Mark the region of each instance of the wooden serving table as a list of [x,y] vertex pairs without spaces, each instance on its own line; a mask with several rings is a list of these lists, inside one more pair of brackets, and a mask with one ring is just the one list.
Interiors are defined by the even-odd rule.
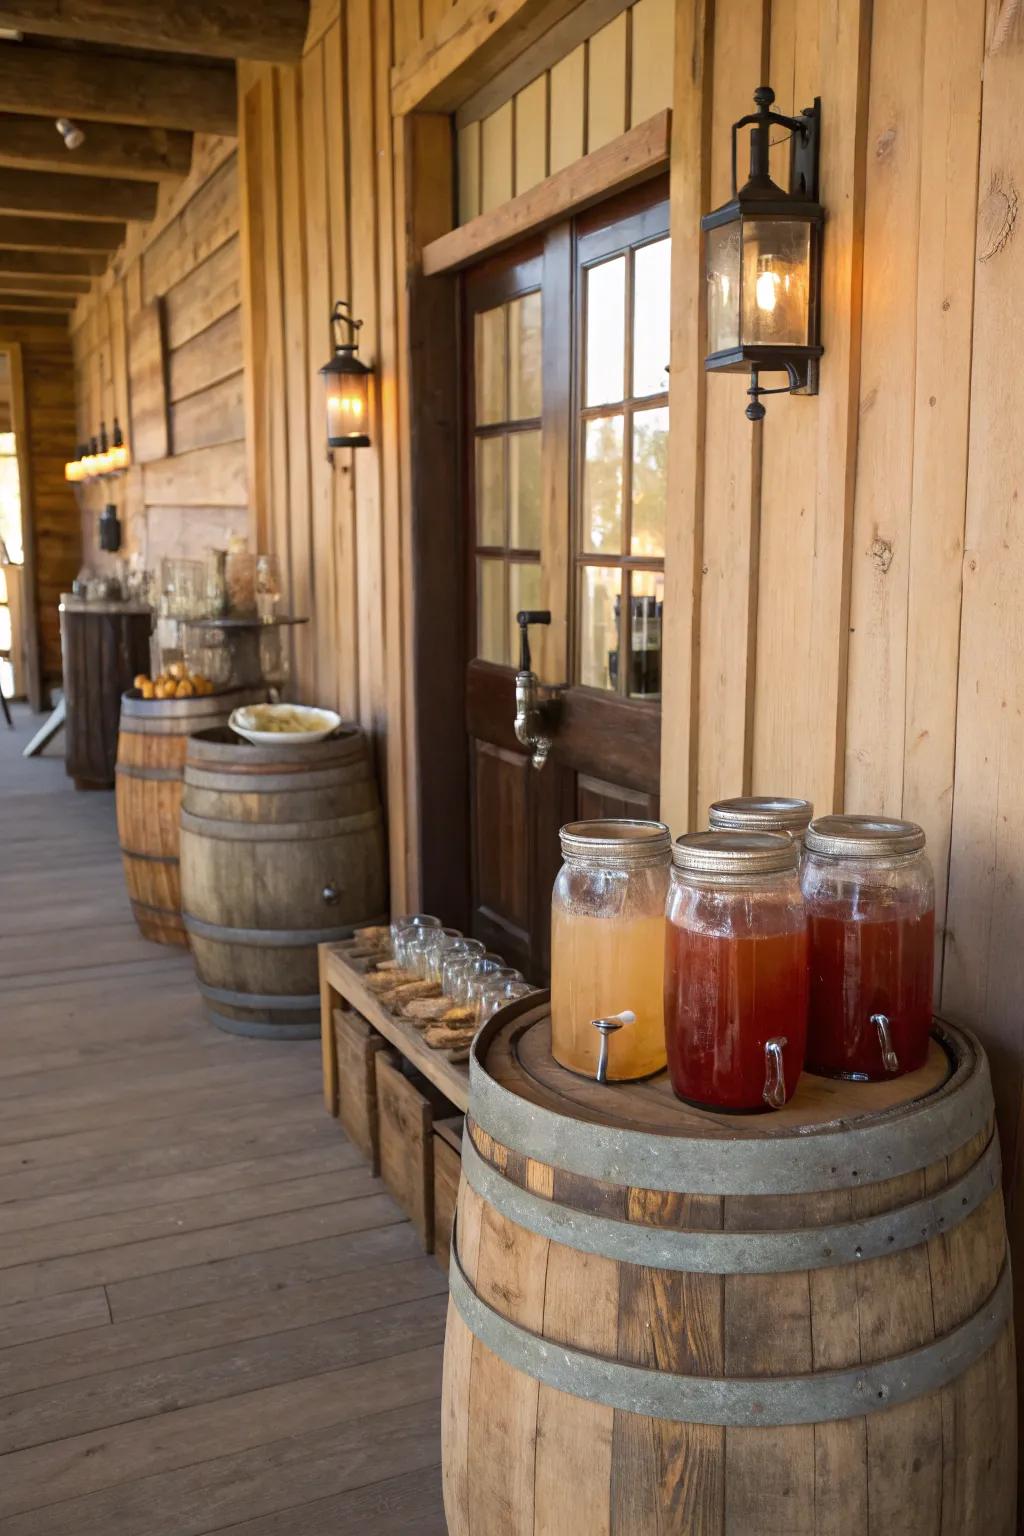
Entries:
[[365,978],[375,961],[365,956],[357,938],[319,945],[319,965],[321,1008],[321,1035],[325,1102],[330,1113],[334,1114],[337,1094],[337,1058],[333,1022],[334,1009],[341,1008],[355,1010],[462,1112],[468,1108],[469,1082],[467,1065],[450,1061],[445,1051],[430,1048],[412,1023],[391,1013],[365,984]]

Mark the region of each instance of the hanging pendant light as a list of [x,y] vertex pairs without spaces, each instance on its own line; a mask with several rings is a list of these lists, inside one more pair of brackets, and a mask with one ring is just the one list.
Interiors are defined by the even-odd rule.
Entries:
[[[336,333],[334,356],[318,371],[325,382],[325,400],[328,445],[329,449],[365,447],[370,446],[368,431],[369,386],[372,370],[357,357],[358,347],[355,338],[363,322],[351,317],[349,302],[338,300],[330,318]],[[349,341],[339,339],[342,325],[348,327]]]

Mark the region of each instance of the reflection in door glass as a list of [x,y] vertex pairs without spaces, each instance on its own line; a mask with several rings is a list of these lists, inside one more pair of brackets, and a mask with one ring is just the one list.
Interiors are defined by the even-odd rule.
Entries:
[[517,421],[540,416],[542,395],[541,374],[541,296],[538,291],[511,302],[508,307],[510,375],[508,420]]
[[510,521],[509,544],[512,549],[538,550],[541,542],[541,430],[511,433],[508,440],[509,452],[509,509]]
[[617,402],[624,398],[626,259],[624,255],[587,270],[585,406]]
[[665,553],[665,521],[666,509],[669,411],[667,406],[648,410],[636,411],[633,416],[631,556],[645,558],[663,558]]
[[[509,569],[510,597],[509,602],[510,643],[509,658],[512,664],[518,666],[519,654],[519,633],[516,616],[520,610],[538,610],[541,606],[541,568],[538,562],[510,562]],[[534,656],[533,665],[536,670],[538,658]]]
[[621,596],[621,571],[616,568],[586,566],[581,569],[579,680],[586,686],[608,690],[617,688],[619,664],[619,616]]
[[477,543],[482,546],[501,547],[505,542],[505,439],[500,437],[477,438],[476,500],[477,504]]
[[666,393],[669,387],[668,370],[670,326],[670,273],[671,241],[664,239],[638,249],[635,254],[633,336],[633,397],[641,397]]
[[622,549],[623,485],[623,416],[592,418],[585,423],[582,517],[583,546],[586,551],[603,554],[620,554]]
[[505,311],[503,306],[476,314],[475,322],[475,351],[474,360],[477,425],[487,425],[506,420],[506,348]]
[[505,603],[505,562],[500,558],[478,557],[477,606],[477,656],[484,660],[504,665],[510,659],[507,647],[508,627]]
[[630,592],[630,656],[627,692],[632,697],[661,697],[662,626],[664,579],[663,572],[635,571],[631,575]]

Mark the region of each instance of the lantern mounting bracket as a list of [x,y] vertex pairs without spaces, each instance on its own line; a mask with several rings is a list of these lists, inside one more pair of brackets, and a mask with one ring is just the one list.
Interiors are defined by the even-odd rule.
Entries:
[[[363,325],[363,320],[354,318],[351,312],[351,306],[350,301],[340,300],[335,301],[331,316],[331,324],[336,333],[335,338],[335,344],[336,350],[356,350],[358,344],[356,338]],[[337,334],[342,325],[349,326],[350,340],[346,342],[342,341]]]

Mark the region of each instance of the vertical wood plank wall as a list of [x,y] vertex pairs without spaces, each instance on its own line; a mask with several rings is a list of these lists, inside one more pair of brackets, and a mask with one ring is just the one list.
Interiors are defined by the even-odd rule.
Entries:
[[[414,879],[406,828],[412,776],[404,756],[408,666],[405,637],[409,597],[403,586],[402,480],[399,450],[398,299],[397,250],[406,251],[395,207],[395,142],[389,103],[389,78],[393,57],[389,0],[345,0],[319,6],[300,66],[239,64],[239,76],[250,476],[259,537],[285,561],[295,608],[314,620],[296,635],[296,683],[299,696],[335,708],[364,727],[373,743],[388,806],[392,891],[400,904]],[[338,451],[328,457],[325,412],[318,371],[334,350],[329,316],[335,299],[348,299],[361,322],[359,353],[373,368],[369,449]]]
[[[629,9],[611,2],[596,33],[498,99],[453,117],[459,217],[491,208],[654,109],[675,23],[671,488],[666,583],[662,810],[676,832],[702,823],[711,798],[744,792],[798,792],[830,807],[905,814],[925,825],[936,870],[939,905],[939,1001],[946,1014],[977,1029],[993,1055],[1019,1289],[1024,1285],[1024,944],[1024,560],[1020,521],[1024,465],[1017,442],[1024,392],[1013,341],[1024,330],[1024,153],[1016,121],[1024,83],[1024,16],[1000,27],[1001,0],[639,0]],[[395,903],[417,899],[410,641],[416,580],[408,561],[408,304],[417,302],[406,217],[403,140],[389,114],[388,67],[415,47],[449,10],[438,0],[324,0],[301,68],[240,68],[250,472],[258,516],[316,617],[299,651],[302,688],[363,721],[385,757]],[[821,393],[814,399],[774,399],[760,428],[745,422],[743,381],[705,376],[698,212],[727,195],[729,128],[765,75],[785,112],[823,101],[822,197],[827,207]],[[374,448],[327,464],[315,372],[331,351],[326,316],[335,297],[350,297],[364,320],[363,350],[375,367]]]
[[155,221],[132,232],[91,294],[79,301],[71,322],[75,363],[78,440],[85,440],[105,422],[109,433],[116,414],[125,431],[135,461],[126,476],[76,487],[81,510],[84,557],[99,568],[104,560],[96,546],[96,518],[108,500],[118,505],[126,553],[139,551],[148,567],[157,568],[163,554],[200,558],[209,546],[224,547],[230,533],[251,536],[245,438],[239,221],[240,211],[238,153],[233,140],[197,137],[190,174],[180,184],[163,187]]
[[81,565],[79,515],[74,495],[64,479],[64,465],[75,444],[75,395],[71,348],[64,323],[43,323],[26,317],[25,323],[13,318],[0,324],[0,343],[20,346],[24,400],[26,445],[22,461],[27,477],[23,507],[26,547],[31,546],[35,574],[34,605],[39,641],[39,678],[44,686],[59,683],[62,675],[58,606],[61,593],[68,590]]

